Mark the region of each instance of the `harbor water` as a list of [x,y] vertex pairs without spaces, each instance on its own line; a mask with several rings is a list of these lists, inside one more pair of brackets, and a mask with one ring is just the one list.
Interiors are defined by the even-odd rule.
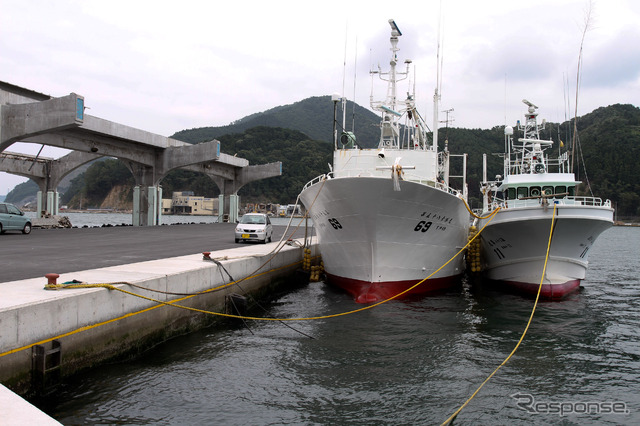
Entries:
[[[417,300],[393,301],[368,310],[324,319],[289,322],[257,321],[223,324],[162,343],[136,359],[108,364],[66,380],[55,395],[37,403],[40,408],[65,425],[86,424],[223,425],[440,424],[456,411],[512,351],[525,328],[534,303],[532,299],[501,293],[465,280],[458,290]],[[527,335],[517,351],[457,417],[456,424],[640,424],[640,280],[637,267],[640,256],[640,228],[615,227],[603,233],[590,252],[590,267],[582,290],[559,302],[539,302]],[[281,318],[304,318],[344,313],[361,308],[347,295],[321,283],[310,283],[263,305],[266,311],[253,314]]]

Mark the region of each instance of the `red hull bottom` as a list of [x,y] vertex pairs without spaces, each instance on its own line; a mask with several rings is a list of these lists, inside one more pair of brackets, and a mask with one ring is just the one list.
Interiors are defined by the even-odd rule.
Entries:
[[[326,273],[329,283],[344,290],[355,298],[356,303],[373,303],[378,302],[392,298],[415,285],[420,281],[415,280],[380,282],[371,282],[341,277]],[[441,278],[432,278],[426,281],[399,297],[400,298],[414,297],[445,290],[458,286],[460,283],[460,276],[453,276]]]
[[[540,291],[540,298],[547,300],[558,300],[563,298],[569,294],[575,292],[579,288],[581,280],[577,279],[575,280],[571,280],[564,283],[554,284],[542,284],[542,288]],[[491,284],[505,291],[534,297],[538,294],[539,284],[511,281],[501,281],[489,280]]]

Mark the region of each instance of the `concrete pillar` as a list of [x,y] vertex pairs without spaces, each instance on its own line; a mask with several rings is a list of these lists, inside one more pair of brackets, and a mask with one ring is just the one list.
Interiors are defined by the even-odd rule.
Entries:
[[224,221],[225,204],[224,199],[225,198],[223,194],[219,194],[218,217],[218,222],[221,223]]
[[219,210],[218,221],[222,222],[226,221],[234,223],[238,221],[239,204],[240,200],[239,196],[236,194],[227,195],[221,194],[219,196],[219,201],[218,212]]
[[157,188],[157,218],[156,225],[162,225],[162,216],[163,212],[162,197],[163,193],[162,188],[163,187],[159,186]]
[[141,226],[140,213],[140,185],[135,185],[133,192],[133,199],[132,222],[132,226]]
[[152,186],[144,187],[140,185],[135,185],[133,193],[133,201],[132,222],[133,226],[153,226],[161,224],[162,206],[162,189],[158,186]]
[[151,187],[147,187],[147,221],[146,226],[155,226],[157,219],[156,215],[157,213],[157,206],[156,193],[155,188],[150,186]]
[[148,186],[147,189],[147,226],[155,226],[161,224],[162,200],[162,189],[157,186]]
[[36,201],[36,206],[37,218],[41,218],[42,217],[43,203],[43,194],[42,190],[37,192]]
[[229,222],[236,223],[238,220],[240,198],[237,194],[233,194],[229,196]]
[[45,210],[48,214],[55,215],[59,215],[59,195],[57,191],[47,191],[46,206]]

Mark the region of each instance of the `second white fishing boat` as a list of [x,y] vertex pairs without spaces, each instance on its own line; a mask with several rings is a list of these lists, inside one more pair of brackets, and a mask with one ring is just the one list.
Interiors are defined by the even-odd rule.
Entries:
[[[524,125],[518,125],[524,136],[514,141],[513,135],[514,131],[510,126],[505,126],[505,143],[504,176],[497,176],[496,181],[486,181],[486,162],[483,187],[484,199],[482,216],[487,216],[499,208],[494,218],[478,220],[478,228],[488,225],[481,235],[481,263],[485,277],[505,288],[520,293],[535,295],[540,291],[542,297],[548,299],[562,298],[578,288],[581,280],[585,278],[588,265],[588,252],[600,234],[613,225],[613,211],[610,200],[603,201],[600,197],[576,196],[576,186],[581,183],[570,170],[568,153],[564,152],[556,158],[550,158],[545,152],[552,147],[553,141],[540,139],[540,132],[546,123],[537,123],[537,106],[526,100],[522,101],[528,106]],[[555,220],[548,261],[545,269],[545,260],[554,210]]]

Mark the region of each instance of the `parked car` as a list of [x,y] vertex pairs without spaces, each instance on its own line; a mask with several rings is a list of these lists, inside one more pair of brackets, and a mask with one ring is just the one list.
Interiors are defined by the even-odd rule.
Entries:
[[272,240],[273,228],[270,219],[266,214],[260,213],[249,213],[244,215],[243,215],[240,221],[235,228],[235,242],[238,243],[242,241],[260,241],[264,243],[270,242]]
[[10,230],[19,230],[28,235],[31,231],[31,219],[26,216],[18,207],[10,203],[0,202],[0,233]]

